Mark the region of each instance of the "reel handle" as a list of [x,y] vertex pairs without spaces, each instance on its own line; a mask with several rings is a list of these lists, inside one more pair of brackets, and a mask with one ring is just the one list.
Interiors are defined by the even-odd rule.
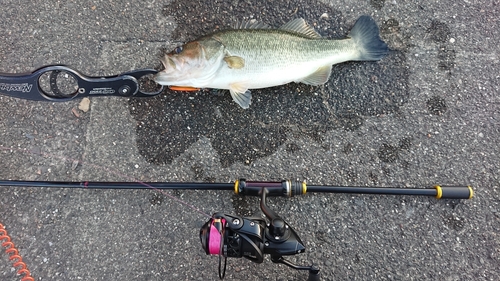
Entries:
[[309,270],[309,275],[307,281],[320,281],[320,273],[319,271],[315,273],[316,272],[310,271]]

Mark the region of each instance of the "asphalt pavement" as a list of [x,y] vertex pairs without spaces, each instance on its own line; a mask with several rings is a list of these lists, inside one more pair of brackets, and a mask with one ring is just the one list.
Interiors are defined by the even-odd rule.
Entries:
[[[307,247],[306,252],[289,258],[294,264],[319,266],[324,280],[500,280],[500,148],[500,67],[500,6],[494,1],[340,1],[149,1],[3,1],[0,13],[0,73],[26,73],[48,64],[65,64],[91,76],[113,75],[138,68],[160,68],[160,55],[185,42],[251,18],[277,27],[293,18],[302,17],[326,38],[343,38],[360,15],[371,15],[380,27],[382,37],[392,51],[379,62],[350,62],[334,66],[329,83],[319,87],[295,84],[253,91],[253,103],[247,111],[234,104],[229,94],[204,90],[197,92],[166,92],[151,98],[91,97],[89,111],[79,109],[81,99],[64,102],[34,102],[0,95],[0,180],[231,182],[239,178],[258,181],[303,180],[312,185],[417,187],[430,189],[435,185],[471,185],[476,195],[470,200],[437,200],[431,197],[336,194],[309,194],[292,198],[269,198],[269,203],[298,233]],[[239,197],[228,191],[103,190],[17,187],[0,187],[0,218],[36,280],[218,280],[218,257],[205,255],[199,240],[199,229],[215,211],[246,216],[261,215],[257,197]],[[243,259],[228,259],[226,280],[305,280],[308,274],[275,264],[267,257],[262,265]],[[0,254],[0,280],[21,280],[3,250]]]

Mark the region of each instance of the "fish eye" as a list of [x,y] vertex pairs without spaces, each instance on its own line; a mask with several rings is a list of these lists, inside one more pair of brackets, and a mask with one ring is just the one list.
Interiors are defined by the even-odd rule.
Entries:
[[184,47],[180,46],[178,47],[174,50],[176,54],[178,54],[182,52],[183,48]]

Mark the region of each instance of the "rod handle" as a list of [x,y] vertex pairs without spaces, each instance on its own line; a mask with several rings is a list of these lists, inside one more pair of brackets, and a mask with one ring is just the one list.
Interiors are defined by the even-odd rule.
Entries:
[[472,198],[474,194],[473,190],[471,186],[441,186],[437,185],[433,188],[435,188],[437,192],[436,197],[438,199],[470,199]]

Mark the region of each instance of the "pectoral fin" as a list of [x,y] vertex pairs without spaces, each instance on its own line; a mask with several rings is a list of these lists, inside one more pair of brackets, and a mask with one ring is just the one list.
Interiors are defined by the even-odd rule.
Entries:
[[248,109],[250,104],[251,104],[251,93],[245,86],[240,83],[234,83],[230,85],[230,93],[234,101],[240,105],[243,109]]
[[301,80],[297,81],[306,84],[315,86],[320,85],[321,85],[327,82],[331,74],[331,65],[327,65],[317,69],[315,72],[306,77]]
[[245,63],[244,59],[238,56],[226,56],[225,58],[224,56],[224,61],[227,63],[229,68],[234,69],[240,69],[244,67]]

